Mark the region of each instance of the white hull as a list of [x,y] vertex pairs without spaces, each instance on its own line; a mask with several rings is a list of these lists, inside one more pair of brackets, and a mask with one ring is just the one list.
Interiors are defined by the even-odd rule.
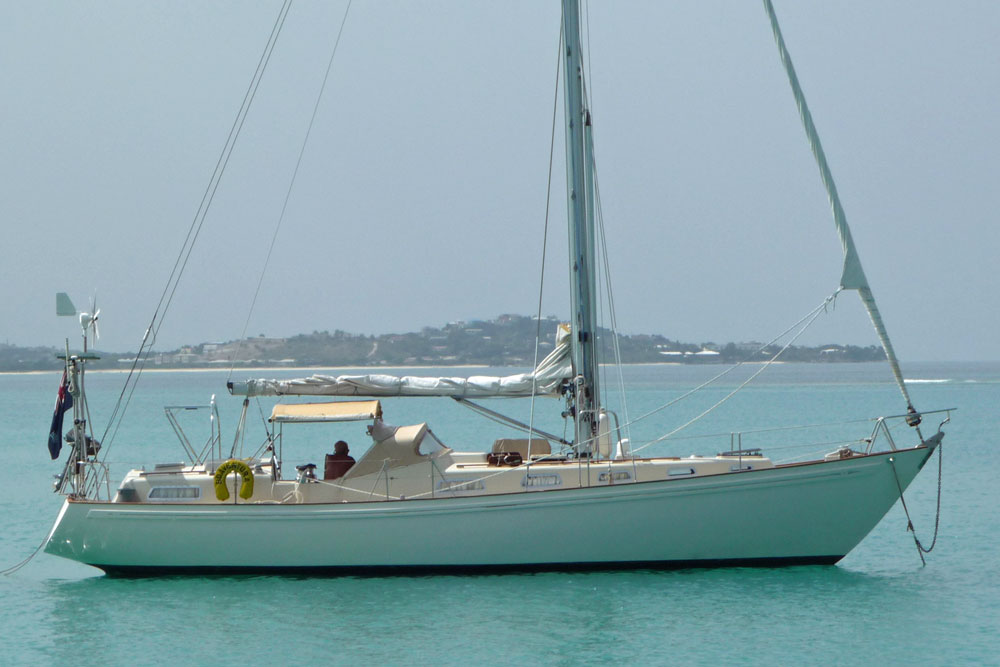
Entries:
[[132,574],[205,571],[285,571],[298,570],[367,571],[535,569],[741,564],[766,565],[837,562],[862,540],[900,497],[890,457],[904,490],[930,456],[934,445],[868,456],[693,478],[595,487],[468,497],[353,503],[299,504],[130,504],[68,500],[63,507],[47,543],[45,551],[117,573]]

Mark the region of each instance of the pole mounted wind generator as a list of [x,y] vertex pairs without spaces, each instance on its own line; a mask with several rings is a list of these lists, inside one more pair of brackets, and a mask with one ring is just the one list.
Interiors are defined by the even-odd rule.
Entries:
[[[84,391],[84,374],[86,362],[99,359],[97,355],[88,352],[88,338],[91,333],[95,343],[99,338],[98,322],[101,310],[96,305],[96,296],[91,299],[89,312],[79,312],[66,292],[58,292],[56,296],[56,315],[60,317],[77,317],[82,331],[82,354],[71,354],[68,337],[65,342],[65,353],[56,356],[64,362],[64,369],[58,393],[48,439],[48,449],[52,460],[58,459],[64,441],[73,447],[62,473],[56,476],[54,489],[58,494],[68,490],[69,495],[86,496],[88,486],[106,478],[106,470],[96,459],[101,445],[87,430],[87,417],[89,413]],[[62,436],[64,414],[73,409],[73,426]],[[105,474],[101,476],[98,469],[103,470]]]
[[86,354],[88,347],[88,329],[93,329],[93,339],[95,343],[99,338],[99,333],[98,322],[100,314],[100,310],[97,306],[96,295],[90,300],[90,312],[77,312],[75,305],[66,292],[58,292],[56,295],[56,315],[74,317],[79,316],[79,322],[82,330],[83,340],[83,350]]

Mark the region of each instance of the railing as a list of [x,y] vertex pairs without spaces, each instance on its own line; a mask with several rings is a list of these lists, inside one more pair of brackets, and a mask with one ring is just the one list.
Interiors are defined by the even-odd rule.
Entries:
[[[209,457],[222,459],[221,430],[221,425],[216,404],[213,396],[209,405],[186,405],[164,406],[164,412],[169,422],[187,455],[191,458],[193,464],[201,463]],[[210,435],[199,454],[190,442],[177,418],[177,414],[182,411],[200,411],[203,410],[210,410]],[[216,448],[219,456],[215,457]]]
[[109,468],[103,463],[96,460],[80,461],[77,465],[83,468],[83,480],[81,497],[96,500],[101,500],[101,490],[103,484],[106,500],[112,500],[112,496],[109,477]]
[[[723,449],[718,453],[739,457],[764,450],[767,455],[774,451],[806,450],[810,451],[774,463],[792,462],[840,448],[854,448],[860,453],[870,454],[877,449],[879,438],[884,439],[889,450],[894,451],[901,447],[896,443],[900,433],[893,434],[893,429],[909,424],[917,417],[944,415],[938,429],[950,421],[950,413],[957,408],[948,408],[929,411],[892,415],[870,419],[768,428],[673,437],[664,442],[671,443],[690,440],[722,440],[728,443],[728,449]],[[843,437],[843,428],[853,425],[869,424],[873,422],[875,426],[863,436],[855,438]],[[836,431],[832,437],[805,439],[790,442],[790,432],[810,430],[814,433]],[[925,440],[917,427],[916,433],[921,443]]]
[[[879,436],[883,434],[892,451],[898,450],[888,422],[892,420],[898,421],[900,420],[909,425],[916,416],[922,418],[926,416],[938,414],[945,414],[945,419],[938,424],[938,432],[946,424],[950,421],[950,413],[957,408],[949,408],[931,411],[907,413],[900,415],[894,415],[886,417],[881,417],[877,419],[870,438],[867,439],[867,447],[865,453],[870,454],[874,448],[875,444]],[[920,439],[923,441],[922,434]],[[917,432],[920,433],[918,427]]]

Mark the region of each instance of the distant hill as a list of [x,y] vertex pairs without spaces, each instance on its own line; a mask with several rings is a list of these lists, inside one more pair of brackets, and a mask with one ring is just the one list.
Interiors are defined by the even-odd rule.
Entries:
[[[552,349],[559,320],[550,316],[539,323],[535,318],[508,314],[489,321],[478,320],[452,322],[440,327],[426,327],[419,332],[375,335],[352,334],[342,331],[316,331],[287,338],[269,338],[262,336],[245,340],[197,344],[166,352],[154,352],[150,357],[149,365],[170,368],[228,367],[234,359],[241,366],[422,366],[468,365],[529,367],[533,364],[536,331],[540,331],[539,360]],[[618,343],[623,363],[728,363],[769,358],[781,348],[772,345],[761,351],[761,343],[683,343],[658,335],[643,334],[627,335],[619,334]],[[780,357],[784,361],[813,362],[852,362],[885,360],[881,347],[830,344],[816,347],[792,346]],[[0,371],[58,370],[62,365],[55,355],[61,352],[55,348],[0,345]],[[97,352],[103,358],[92,364],[91,368],[128,368],[136,353]],[[598,336],[605,344],[605,358],[610,360],[611,333],[603,329]]]
[[22,347],[0,343],[0,372],[47,370],[57,370],[62,368],[63,362],[57,359],[55,355],[61,353],[57,348],[47,347]]

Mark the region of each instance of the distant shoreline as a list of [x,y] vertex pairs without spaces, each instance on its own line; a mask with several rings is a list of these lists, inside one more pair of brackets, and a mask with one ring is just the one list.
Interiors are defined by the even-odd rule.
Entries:
[[[90,366],[92,370],[128,371],[138,355],[146,360],[147,369],[204,370],[238,368],[241,372],[256,368],[313,369],[365,368],[376,374],[383,368],[470,367],[532,367],[569,334],[557,317],[538,318],[506,313],[491,320],[454,321],[438,327],[424,327],[418,331],[370,335],[322,331],[283,337],[254,337],[181,346],[177,350],[125,352],[95,351],[103,358]],[[777,345],[751,341],[720,344],[712,342],[686,343],[658,334],[622,334],[599,328],[594,334],[606,345],[614,344],[614,357],[624,364],[723,364],[759,362],[779,356],[785,362],[850,363],[885,359],[884,351],[875,345],[861,346],[832,343],[816,346]],[[3,344],[0,348],[0,371],[16,372],[62,368],[55,358],[61,349]]]

